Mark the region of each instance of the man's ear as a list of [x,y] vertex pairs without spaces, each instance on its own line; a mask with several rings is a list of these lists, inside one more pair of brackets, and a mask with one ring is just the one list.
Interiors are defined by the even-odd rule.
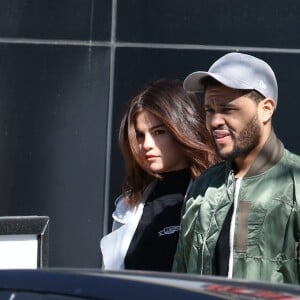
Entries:
[[274,113],[276,105],[274,100],[271,98],[266,98],[259,102],[260,112],[260,116],[263,123],[266,123],[270,121]]

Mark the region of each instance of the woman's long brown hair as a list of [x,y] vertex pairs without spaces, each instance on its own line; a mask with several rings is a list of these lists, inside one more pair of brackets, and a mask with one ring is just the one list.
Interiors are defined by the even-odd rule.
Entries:
[[196,94],[185,91],[182,86],[182,81],[175,79],[160,79],[160,80],[152,82],[143,87],[141,91],[131,100],[121,122],[119,133],[119,145],[124,158],[126,174],[122,186],[122,193],[129,205],[133,205],[137,203],[141,200],[142,194],[147,185],[155,178],[160,178],[159,174],[151,172],[140,152],[136,136],[135,124],[137,115],[143,111],[146,111],[152,114],[162,122],[181,148],[184,156],[188,159],[191,176],[193,179],[200,175],[205,169],[218,161],[217,157],[214,150],[211,137],[205,125],[205,113],[198,97]]

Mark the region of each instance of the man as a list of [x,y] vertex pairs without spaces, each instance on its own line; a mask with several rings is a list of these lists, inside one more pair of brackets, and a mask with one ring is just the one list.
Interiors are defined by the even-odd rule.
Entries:
[[203,275],[217,275],[235,278],[276,282],[299,283],[300,269],[300,157],[288,151],[274,133],[272,126],[272,118],[277,104],[278,90],[276,78],[270,66],[262,60],[250,55],[239,53],[228,53],[216,61],[207,72],[194,72],[185,79],[184,88],[189,91],[203,91],[206,114],[206,124],[215,142],[216,151],[224,161],[208,169],[194,182],[187,197],[182,219],[181,230],[173,267],[173,271],[178,272],[199,273]]

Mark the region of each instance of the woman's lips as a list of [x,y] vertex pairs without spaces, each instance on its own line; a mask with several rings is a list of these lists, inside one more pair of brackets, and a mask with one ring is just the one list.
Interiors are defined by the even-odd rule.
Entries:
[[156,159],[158,157],[154,155],[147,155],[145,156],[146,160],[151,161]]

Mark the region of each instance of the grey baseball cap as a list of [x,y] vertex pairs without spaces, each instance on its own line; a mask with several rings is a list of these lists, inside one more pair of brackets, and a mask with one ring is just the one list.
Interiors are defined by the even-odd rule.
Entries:
[[256,57],[250,55],[237,52],[232,52],[223,56],[213,63],[207,72],[205,71],[197,71],[190,74],[186,77],[183,83],[183,87],[188,91],[200,92],[203,91],[204,87],[200,80],[208,76],[212,77],[225,86],[235,89],[244,89],[255,90],[262,94],[264,97],[273,99],[277,106],[278,94],[278,87],[275,75],[271,67],[264,61]]

